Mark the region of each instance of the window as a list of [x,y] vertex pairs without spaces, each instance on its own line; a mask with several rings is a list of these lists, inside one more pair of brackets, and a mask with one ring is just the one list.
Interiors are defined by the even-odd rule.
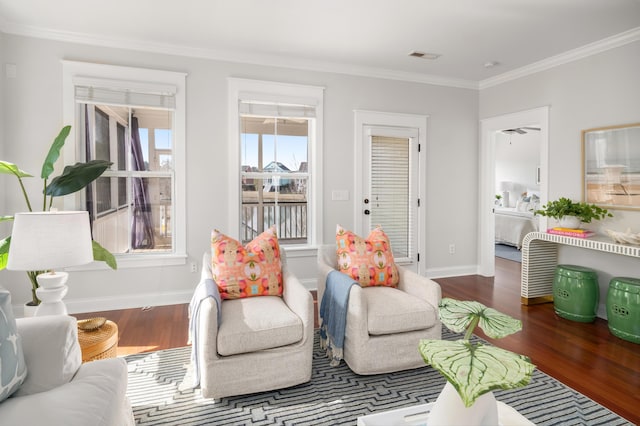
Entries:
[[234,197],[233,222],[243,243],[248,242],[272,225],[276,225],[279,240],[282,245],[310,246],[314,244],[320,234],[318,216],[321,192],[317,174],[320,164],[323,92],[321,88],[237,79],[230,79],[230,103],[232,110],[231,136],[235,147],[232,151],[238,193]]
[[108,160],[114,164],[101,177],[65,205],[67,209],[87,209],[90,214],[93,238],[118,257],[119,265],[136,264],[167,264],[184,263],[185,257],[184,154],[185,150],[184,121],[184,74],[178,73],[64,61],[65,121],[74,123],[73,130],[65,145],[65,157],[84,162],[95,159]]

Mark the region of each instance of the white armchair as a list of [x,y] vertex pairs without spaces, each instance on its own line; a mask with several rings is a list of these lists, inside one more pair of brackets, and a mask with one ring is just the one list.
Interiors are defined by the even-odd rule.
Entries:
[[[343,353],[343,358],[352,371],[361,375],[385,373],[422,367],[426,365],[418,349],[420,339],[440,339],[442,330],[441,322],[438,315],[438,308],[441,298],[441,287],[435,282],[399,266],[399,283],[397,288],[379,286],[363,288],[357,285],[352,286],[349,295]],[[326,285],[326,279],[330,271],[337,270],[336,245],[327,245],[320,248],[318,254],[318,266],[317,299],[320,306]]]
[[[260,392],[292,386],[310,381],[312,369],[314,313],[312,295],[287,268],[284,251],[281,251],[283,282],[283,296],[262,296],[220,301],[220,313],[214,296],[201,300],[196,324],[198,337],[197,354],[201,389],[204,397],[216,398]],[[201,281],[212,280],[210,252],[204,253]]]
[[17,330],[22,339],[22,344],[27,370],[26,380],[14,394],[0,404],[0,423],[4,425],[57,426],[84,426],[88,425],[105,426],[125,426],[134,424],[132,409],[126,394],[127,386],[127,365],[123,358],[106,359],[82,364],[80,347],[78,342],[76,319],[65,315],[50,316],[16,319]]

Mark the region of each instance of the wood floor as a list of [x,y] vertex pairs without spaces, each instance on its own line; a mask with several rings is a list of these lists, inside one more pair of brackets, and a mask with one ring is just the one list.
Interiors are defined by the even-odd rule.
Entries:
[[[577,323],[560,318],[553,312],[553,304],[526,306],[520,305],[520,263],[496,258],[496,278],[471,276],[437,279],[442,287],[443,296],[464,300],[475,300],[520,319],[523,324],[523,331],[498,341],[487,339],[496,345],[529,356],[537,368],[636,424],[640,424],[640,346],[617,338],[609,333],[606,321],[598,319],[593,324]],[[105,316],[119,325],[119,340],[118,355],[123,355],[182,346],[186,345],[188,322],[187,305],[157,306],[147,310],[137,309],[80,314],[74,315],[79,319],[95,316]]]

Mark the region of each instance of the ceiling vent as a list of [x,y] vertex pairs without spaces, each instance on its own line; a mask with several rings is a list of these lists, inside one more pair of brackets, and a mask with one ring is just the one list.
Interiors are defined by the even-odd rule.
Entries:
[[416,51],[411,51],[408,56],[425,59],[432,60],[438,59],[441,55],[439,54],[431,53]]

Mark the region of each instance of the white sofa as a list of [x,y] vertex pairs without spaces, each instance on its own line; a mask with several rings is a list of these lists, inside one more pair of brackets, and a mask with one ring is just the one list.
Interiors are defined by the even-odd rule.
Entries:
[[50,316],[16,319],[17,330],[22,339],[22,344],[27,370],[27,376],[24,382],[12,396],[0,403],[0,424],[10,426],[17,425],[40,426],[88,426],[125,426],[134,424],[132,409],[126,394],[127,386],[127,367],[124,359],[118,358],[95,361],[82,364],[80,347],[78,342],[76,319],[65,315]]

